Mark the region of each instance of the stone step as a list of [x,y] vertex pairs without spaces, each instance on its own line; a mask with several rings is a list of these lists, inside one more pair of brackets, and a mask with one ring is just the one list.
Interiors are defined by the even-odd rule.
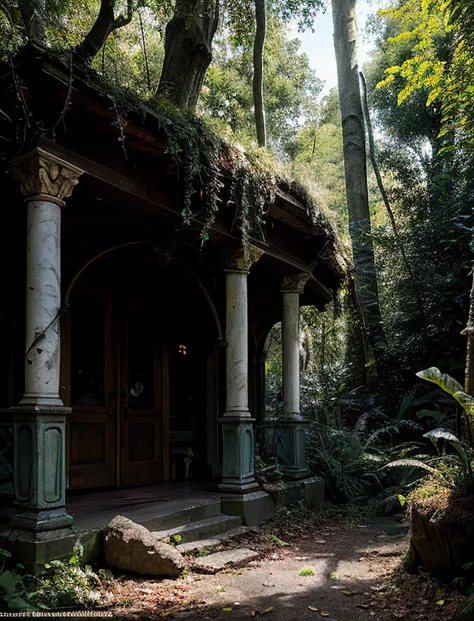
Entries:
[[193,565],[195,568],[205,572],[214,573],[232,567],[240,567],[257,558],[258,558],[259,554],[247,548],[243,548],[239,549],[231,549],[209,555],[195,560]]
[[242,518],[238,516],[221,515],[217,516],[168,529],[158,531],[154,530],[153,533],[163,540],[173,535],[180,535],[183,543],[205,539],[217,538],[218,535],[237,528],[242,525]]
[[221,544],[221,540],[216,538],[214,539],[206,539],[188,542],[179,545],[175,548],[182,554],[187,554],[198,553],[202,551],[209,550],[215,548]]
[[236,537],[240,536],[248,532],[249,528],[245,526],[239,526],[239,527],[225,532],[215,538],[192,541],[178,545],[177,550],[184,554],[188,554],[197,553],[202,551],[211,549],[220,545],[229,543]]
[[152,531],[162,531],[172,529],[215,517],[221,515],[221,511],[220,498],[209,502],[197,504],[177,511],[170,510],[168,513],[164,513],[160,515],[147,517],[144,516],[140,519],[136,521]]

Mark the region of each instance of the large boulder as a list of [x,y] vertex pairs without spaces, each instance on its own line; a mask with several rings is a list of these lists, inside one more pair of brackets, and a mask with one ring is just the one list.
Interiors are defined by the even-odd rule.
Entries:
[[116,516],[108,525],[104,532],[104,546],[105,556],[108,564],[119,569],[146,575],[177,577],[185,567],[183,556],[173,547],[158,540],[156,536],[143,526],[138,524],[123,516]]

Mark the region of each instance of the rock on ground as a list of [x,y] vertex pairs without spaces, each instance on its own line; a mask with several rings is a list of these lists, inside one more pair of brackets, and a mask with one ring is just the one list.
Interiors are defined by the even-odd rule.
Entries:
[[173,547],[158,540],[156,536],[143,526],[135,523],[129,519],[122,516],[116,516],[108,525],[104,532],[104,550],[107,563],[113,567],[123,570],[145,575],[164,576],[174,577],[179,576],[185,566],[183,556]]

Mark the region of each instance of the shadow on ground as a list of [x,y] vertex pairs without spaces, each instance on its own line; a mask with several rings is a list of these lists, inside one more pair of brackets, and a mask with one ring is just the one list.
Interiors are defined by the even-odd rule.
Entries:
[[[394,610],[383,610],[383,595],[400,562],[400,558],[407,548],[406,535],[389,536],[380,526],[354,526],[353,528],[331,527],[319,532],[302,532],[300,536],[287,538],[291,543],[290,547],[267,546],[259,560],[242,569],[210,575],[191,574],[175,582],[164,585],[151,581],[142,581],[142,588],[135,583],[136,593],[129,596],[134,603],[129,610],[114,609],[115,619],[151,619],[155,618],[229,620],[263,616],[270,621],[300,621],[329,617],[335,621],[356,621],[375,618],[390,621],[401,617],[394,616]],[[259,539],[255,536],[253,543],[257,548]],[[246,547],[252,547],[252,541],[245,541]],[[140,589],[145,592],[139,603]],[[301,570],[312,570],[304,572],[309,575],[300,575]]]

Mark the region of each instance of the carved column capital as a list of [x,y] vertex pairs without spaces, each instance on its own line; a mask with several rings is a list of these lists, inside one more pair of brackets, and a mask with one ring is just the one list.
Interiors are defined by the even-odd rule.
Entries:
[[19,182],[21,190],[27,202],[35,200],[45,200],[61,206],[65,205],[64,200],[70,196],[83,171],[76,167],[38,148],[32,151],[15,159],[13,163],[13,176]]
[[298,274],[284,277],[282,281],[281,290],[282,293],[294,293],[303,294],[305,285],[310,277],[310,274],[306,273],[302,273]]
[[252,245],[248,245],[237,248],[225,256],[226,270],[240,272],[248,272],[253,264],[259,260],[264,253],[264,250]]

